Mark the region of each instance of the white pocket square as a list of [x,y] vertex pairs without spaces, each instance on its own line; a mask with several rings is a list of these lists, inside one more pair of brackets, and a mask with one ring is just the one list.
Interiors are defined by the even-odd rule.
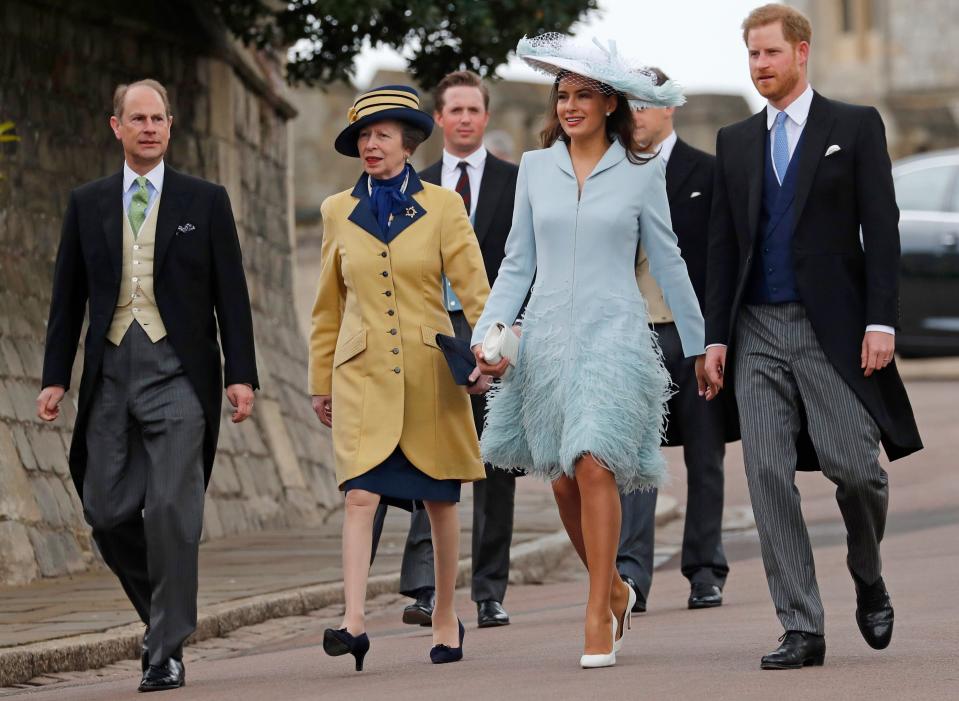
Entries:
[[191,231],[195,230],[195,226],[191,223],[187,223],[177,227],[178,233],[187,233]]
[[695,191],[691,193],[690,198],[690,199],[698,197],[702,194],[700,191]]
[[833,144],[829,146],[826,151],[824,157],[827,157],[841,150],[841,146]]

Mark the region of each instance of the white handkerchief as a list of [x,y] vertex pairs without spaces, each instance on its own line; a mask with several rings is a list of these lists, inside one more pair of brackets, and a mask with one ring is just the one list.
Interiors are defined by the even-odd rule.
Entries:
[[690,198],[690,199],[695,198],[701,195],[701,192],[699,191],[695,191],[691,193]]
[[834,144],[828,147],[825,153],[825,158],[841,150],[841,146]]

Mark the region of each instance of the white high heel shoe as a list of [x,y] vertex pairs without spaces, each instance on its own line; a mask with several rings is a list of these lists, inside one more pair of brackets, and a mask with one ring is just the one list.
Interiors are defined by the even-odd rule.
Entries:
[[[637,598],[635,590],[630,586],[629,588],[629,594],[625,617],[624,618],[624,626],[622,636],[618,639],[614,636],[613,653],[620,653],[625,636],[627,630],[631,629],[631,615],[632,609],[636,602]],[[615,612],[613,614],[614,620],[617,618]]]
[[612,619],[612,626],[613,650],[607,654],[585,654],[581,656],[580,664],[583,669],[608,667],[616,665],[616,651],[615,644],[618,627],[617,617],[613,614]]

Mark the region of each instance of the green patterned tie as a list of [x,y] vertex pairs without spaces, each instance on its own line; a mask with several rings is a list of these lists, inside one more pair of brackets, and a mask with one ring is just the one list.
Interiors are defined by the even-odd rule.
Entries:
[[133,195],[129,210],[129,219],[135,238],[138,236],[138,233],[146,217],[146,211],[149,201],[149,194],[146,186],[147,180],[145,176],[140,176],[136,178],[138,188]]

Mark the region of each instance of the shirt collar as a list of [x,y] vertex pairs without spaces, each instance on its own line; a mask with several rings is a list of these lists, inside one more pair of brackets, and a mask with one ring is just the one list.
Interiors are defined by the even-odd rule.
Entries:
[[[163,159],[154,168],[145,175],[149,184],[152,185],[158,194],[162,192],[165,169]],[[124,161],[123,174],[123,191],[126,192],[130,189],[138,176],[136,172],[132,170],[126,161]]]
[[666,162],[668,162],[670,158],[678,138],[675,131],[671,131],[669,135],[662,141],[659,147],[660,151],[660,157]]
[[471,168],[480,169],[484,166],[487,155],[487,150],[485,145],[481,145],[478,149],[466,157],[458,157],[450,153],[444,148],[442,160],[444,169],[452,170],[456,169],[461,161],[465,161]]
[[766,112],[767,116],[767,129],[772,129],[777,115],[782,111],[784,111],[791,120],[799,126],[803,126],[807,120],[813,96],[813,88],[808,84],[806,90],[783,110],[779,110],[772,105],[768,103]]

